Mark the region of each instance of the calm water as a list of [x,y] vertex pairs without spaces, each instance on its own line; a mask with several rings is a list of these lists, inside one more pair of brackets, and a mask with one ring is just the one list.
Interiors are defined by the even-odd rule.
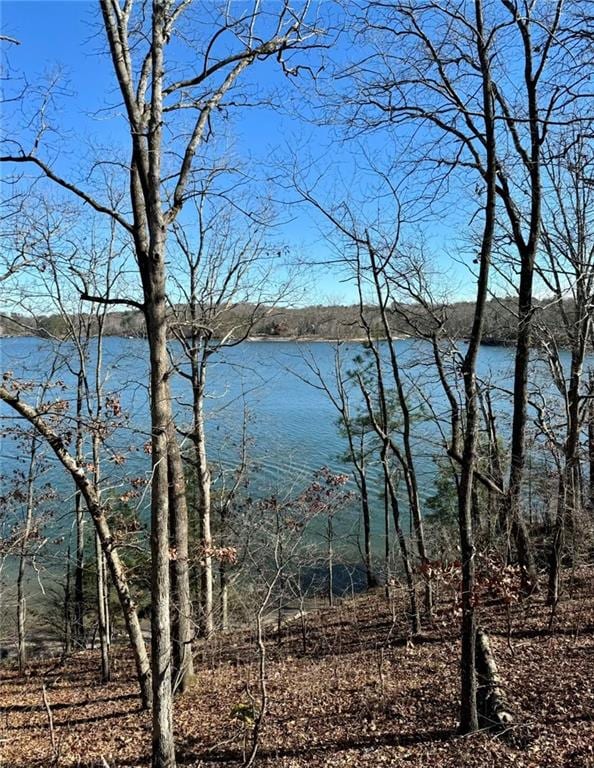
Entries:
[[[327,376],[331,374],[333,363],[332,345],[322,343],[310,344],[251,342],[238,347],[225,349],[211,360],[208,373],[207,424],[210,460],[227,468],[235,467],[239,456],[244,419],[247,419],[250,461],[257,466],[258,483],[261,489],[287,488],[287,483],[299,482],[325,464],[339,470],[341,464],[337,458],[344,448],[336,428],[336,413],[323,394],[299,379],[293,372],[305,377],[308,371],[302,355],[312,355]],[[130,447],[137,449],[148,440],[147,344],[145,340],[110,337],[104,341],[104,393],[119,397],[126,419],[122,428],[109,439],[109,447],[127,454],[126,471],[146,472],[149,467],[149,458],[140,449],[130,453]],[[16,378],[40,379],[40,371],[48,372],[53,354],[51,344],[38,338],[2,339],[2,370],[12,370]],[[173,386],[179,427],[189,424],[190,389],[181,377],[176,377]],[[73,386],[74,378],[67,368],[72,348],[63,344],[59,352],[64,358],[64,365],[53,377]],[[10,441],[5,441],[3,473],[21,463]],[[0,403],[0,414],[11,417],[11,411]],[[72,391],[59,394],[72,400]]]
[[[336,471],[349,471],[340,458],[346,446],[336,427],[337,414],[325,394],[306,382],[317,383],[305,361],[314,361],[328,382],[333,378],[335,349],[331,343],[251,342],[223,350],[211,358],[208,375],[210,395],[207,404],[208,447],[210,460],[223,478],[238,464],[244,422],[247,418],[248,452],[252,468],[250,494],[287,494],[308,484],[314,472],[324,466]],[[123,426],[108,439],[109,448],[128,457],[124,466],[104,461],[105,488],[118,493],[124,475],[147,476],[150,459],[141,446],[149,439],[147,424],[147,341],[112,337],[104,340],[104,394],[119,397],[126,418]],[[411,404],[426,399],[425,412],[431,407],[437,415],[447,419],[446,402],[430,361],[430,350],[425,343],[413,340],[397,341],[398,354],[407,362],[407,375],[413,388]],[[51,370],[56,350],[50,341],[33,338],[1,339],[1,370],[11,370],[16,378],[40,381]],[[495,397],[500,428],[505,435],[509,409],[505,388],[509,385],[513,362],[513,349],[488,347],[481,349],[480,372],[482,379],[491,379],[503,390]],[[68,536],[72,526],[72,484],[62,468],[46,452],[45,469],[39,483],[50,481],[60,500],[53,504],[54,517],[48,529],[50,536]],[[433,492],[434,455],[441,452],[439,431],[432,421],[420,420],[415,426],[416,444],[421,494],[425,498]],[[3,438],[1,474],[5,489],[14,469],[27,469],[22,447],[7,437]],[[356,560],[359,515],[355,504],[336,520],[347,546]],[[69,365],[75,358],[71,345],[61,344],[57,352],[61,363],[51,378],[64,381],[67,389],[58,396],[72,398],[74,377]],[[177,376],[174,385],[178,426],[188,422],[189,389],[186,382]],[[379,470],[369,473],[379,480],[372,492],[374,503],[373,529],[378,533],[383,530],[383,503],[380,497]],[[362,351],[362,345],[350,344],[341,351],[346,361]],[[5,425],[15,423],[12,411],[0,403],[0,409]],[[146,499],[137,501],[140,510],[146,507]],[[171,351],[174,358],[180,353],[174,344]],[[22,397],[35,401],[34,391]],[[383,545],[377,535],[378,550]]]
[[[324,465],[340,472],[347,469],[340,459],[346,446],[337,429],[336,412],[324,393],[308,383],[317,384],[306,362],[314,361],[328,382],[333,380],[335,348],[331,343],[249,342],[237,347],[225,349],[210,359],[208,378],[207,423],[210,461],[227,469],[235,467],[239,456],[244,417],[247,421],[250,460],[255,466],[256,479],[260,492],[286,490],[293,484],[302,484]],[[104,394],[118,396],[126,417],[123,426],[108,441],[110,448],[127,456],[125,472],[147,472],[150,458],[141,450],[148,438],[147,345],[145,340],[108,337],[104,342]],[[1,339],[1,369],[12,371],[16,378],[38,380],[49,371],[55,350],[50,342],[35,338]],[[424,343],[413,340],[397,341],[398,354],[407,362],[412,391],[411,402],[419,403],[424,396],[438,415],[445,414],[445,401],[432,367],[426,364],[431,352]],[[482,350],[480,363],[481,377],[494,379],[502,387],[509,382],[513,360],[512,349],[488,346]],[[191,394],[185,380],[176,376],[173,387],[179,426],[189,423],[188,406]],[[75,352],[70,345],[62,344],[58,352],[63,362],[52,378],[61,380],[70,388],[58,396],[72,399],[73,374],[67,369]],[[420,421],[414,429],[422,440],[417,449],[421,460],[432,453],[439,436],[433,424]],[[11,440],[4,439],[2,475],[22,464],[23,458]],[[55,468],[51,473],[52,481],[65,490],[69,484],[62,470]],[[351,344],[341,350],[346,363],[362,351],[361,345]],[[116,482],[122,471],[112,464],[106,482]],[[0,415],[12,421],[11,410],[0,403]],[[22,396],[34,400],[35,394]],[[180,351],[173,346],[174,356]]]

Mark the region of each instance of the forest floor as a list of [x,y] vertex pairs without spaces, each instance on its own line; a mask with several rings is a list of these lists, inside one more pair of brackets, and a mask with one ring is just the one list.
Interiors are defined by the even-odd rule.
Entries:
[[[453,768],[502,766],[583,768],[594,766],[594,570],[580,569],[567,584],[553,624],[549,629],[550,611],[539,596],[512,608],[510,615],[501,604],[481,608],[481,624],[488,630],[506,691],[515,712],[515,724],[504,734],[479,733],[466,738],[456,735],[458,676],[458,618],[447,601],[438,612],[435,621],[414,644],[407,642],[400,600],[389,606],[382,591],[339,602],[337,606],[308,613],[303,622],[295,618],[284,628],[280,643],[270,628],[267,668],[269,704],[256,765],[264,768],[413,766]],[[81,651],[61,665],[56,659],[34,661],[23,678],[10,664],[0,667],[0,768],[150,766],[150,713],[141,711],[128,654],[114,651],[114,681],[104,686],[99,684],[97,652]],[[252,636],[244,631],[217,640],[209,650],[198,648],[196,679],[191,688],[176,700],[175,725],[180,766],[211,768],[241,765],[246,726],[238,716],[258,690],[257,656]],[[48,710],[53,718],[53,742],[49,725]]]

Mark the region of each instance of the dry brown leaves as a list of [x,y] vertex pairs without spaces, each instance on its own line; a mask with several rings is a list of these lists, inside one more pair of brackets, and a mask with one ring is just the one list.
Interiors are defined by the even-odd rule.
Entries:
[[[487,627],[518,723],[509,733],[497,736],[482,734],[462,738],[455,735],[458,679],[456,622],[448,608],[413,647],[405,641],[400,610],[396,624],[381,593],[356,598],[333,608],[310,613],[306,618],[306,648],[299,618],[288,624],[281,639],[270,637],[268,680],[270,704],[257,765],[268,768],[415,766],[447,768],[482,768],[510,766],[521,768],[585,768],[594,766],[594,600],[591,570],[582,570],[559,607],[552,632],[548,628],[550,613],[540,598],[515,607],[510,615],[504,607],[484,607],[482,619]],[[25,678],[7,666],[0,667],[0,768],[31,768],[54,765],[83,768],[150,765],[150,714],[140,711],[129,657],[122,651],[115,660],[114,680],[109,685],[99,686],[99,658],[93,651],[74,655],[63,667],[49,661],[35,662]],[[248,632],[218,640],[208,651],[200,647],[195,686],[177,700],[175,720],[181,766],[240,766],[245,737],[250,735],[251,719],[236,716],[253,705],[249,695],[257,695],[257,667],[253,644]],[[52,745],[42,693],[44,683],[54,722],[56,750]]]

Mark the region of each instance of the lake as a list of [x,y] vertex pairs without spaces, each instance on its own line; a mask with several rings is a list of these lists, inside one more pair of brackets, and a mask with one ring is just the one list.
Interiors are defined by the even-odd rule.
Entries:
[[[334,372],[335,346],[327,342],[252,341],[222,350],[211,358],[208,375],[207,428],[209,458],[219,479],[238,465],[244,422],[246,418],[251,481],[250,494],[287,496],[307,485],[315,471],[325,466],[336,472],[350,471],[340,458],[347,446],[338,431],[336,411],[324,393],[319,390],[307,362],[313,362],[330,383]],[[105,461],[103,473],[106,492],[118,494],[124,474],[147,477],[150,470],[150,458],[142,448],[148,439],[147,340],[107,337],[104,342],[104,393],[118,397],[126,418],[123,426],[108,440],[109,449],[126,457],[125,465]],[[431,363],[430,346],[422,341],[408,339],[397,341],[397,349],[412,387],[411,404],[426,400],[425,413],[431,408],[441,419],[447,419],[446,401]],[[1,339],[1,368],[19,379],[41,380],[50,371],[57,347],[51,341],[30,337]],[[506,434],[510,403],[505,391],[511,381],[514,349],[490,346],[481,348],[479,372],[482,379],[491,379],[501,390],[494,399],[502,434]],[[415,425],[415,452],[418,462],[421,495],[425,499],[434,492],[435,464],[432,457],[442,452],[439,430],[434,422],[420,419]],[[50,482],[59,496],[48,536],[68,536],[72,529],[73,490],[71,480],[50,455],[40,482]],[[342,512],[337,524],[345,549],[356,560],[358,556],[359,512],[356,504]],[[74,377],[69,367],[76,358],[72,345],[63,342],[58,349],[60,364],[51,378],[63,381],[66,388],[59,396],[73,399]],[[5,489],[13,470],[26,470],[26,456],[15,442],[4,436],[1,473]],[[372,470],[373,529],[378,551],[382,549],[383,509],[378,468]],[[173,386],[179,428],[188,422],[189,389],[185,380],[176,376]],[[361,343],[344,344],[341,354],[347,361],[363,351]],[[0,412],[6,424],[14,423],[13,413],[1,403]],[[49,578],[52,569],[50,556],[44,564]],[[146,516],[146,498],[136,501]],[[23,394],[23,398],[34,402],[35,392]],[[181,350],[173,343],[172,355],[175,359]]]
[[[210,461],[227,468],[235,467],[239,455],[244,414],[247,418],[250,460],[257,466],[258,488],[273,491],[306,481],[319,467],[326,466],[344,472],[345,466],[340,459],[346,445],[337,428],[335,410],[324,393],[306,382],[317,383],[306,362],[314,361],[327,381],[333,382],[335,345],[324,342],[285,342],[251,341],[238,346],[224,349],[211,358],[208,376],[207,425]],[[104,342],[104,393],[119,397],[126,418],[125,427],[109,442],[114,451],[135,447],[134,453],[128,452],[126,471],[147,472],[150,458],[137,449],[149,439],[147,340],[107,337]],[[11,370],[17,379],[40,380],[40,373],[49,371],[54,352],[53,345],[48,340],[27,337],[1,339],[1,370]],[[446,402],[431,365],[429,346],[423,342],[407,339],[396,342],[400,358],[406,361],[410,378],[439,414],[443,414]],[[482,379],[491,378],[503,387],[510,383],[514,350],[502,347],[484,347],[481,351],[479,370]],[[64,361],[52,378],[61,379],[70,390],[58,395],[73,400],[74,376],[67,368],[76,356],[70,344],[61,344],[59,353]],[[178,425],[188,423],[189,386],[181,377],[175,377],[173,385]],[[2,475],[22,463],[10,441],[4,440]],[[346,362],[362,351],[363,345],[352,343],[343,345],[341,354]],[[427,439],[438,438],[433,424],[417,424],[416,431]],[[51,476],[53,481],[62,486],[65,475],[61,469]],[[12,417],[10,409],[0,403],[0,415]],[[115,470],[110,477],[114,482],[119,473]]]

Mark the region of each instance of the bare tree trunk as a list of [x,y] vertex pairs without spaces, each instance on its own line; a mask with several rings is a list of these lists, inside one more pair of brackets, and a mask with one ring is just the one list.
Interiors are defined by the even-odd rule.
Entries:
[[[488,473],[499,488],[504,489],[504,481],[498,439],[497,425],[490,393],[488,389],[482,391],[482,400],[484,415],[484,419],[488,442]],[[487,506],[488,510],[487,531],[487,539],[486,543],[487,549],[491,549],[494,526],[505,524],[505,516],[502,506],[504,500],[501,494],[495,492],[489,488]],[[509,543],[506,535],[506,562],[509,562]]]
[[477,668],[480,683],[478,691],[479,707],[482,725],[499,730],[508,729],[513,722],[514,717],[504,692],[502,683],[488,637],[484,631],[477,630],[477,650],[476,654]]
[[[398,455],[398,448],[394,443],[389,432],[390,418],[385,389],[381,358],[365,315],[361,281],[361,275],[358,273],[359,315],[365,329],[374,364],[377,388],[377,400],[379,408],[379,418],[378,420],[370,394],[361,375],[357,375],[358,383],[366,405],[368,415],[373,427],[381,442],[380,458],[384,477],[384,488],[388,493],[405,574],[410,603],[410,614],[409,618],[412,634],[417,635],[420,630],[420,620],[412,567],[406,541],[400,522],[400,509],[389,460],[389,452],[392,451],[399,459],[401,466],[402,462]],[[380,293],[378,297],[380,301],[385,300]],[[368,251],[372,250],[368,242]]]
[[384,563],[386,584],[388,584],[390,579],[390,535],[389,531],[390,527],[389,522],[389,512],[390,510],[389,495],[384,482]]
[[485,177],[486,195],[475,308],[472,331],[462,367],[465,396],[465,407],[466,419],[458,492],[458,509],[462,571],[461,681],[460,722],[459,728],[461,733],[470,733],[478,730],[476,662],[476,643],[477,623],[475,603],[475,546],[472,515],[472,506],[478,437],[479,409],[476,375],[477,360],[482,338],[485,305],[487,298],[496,214],[496,196],[497,168],[493,100],[488,43],[484,36],[482,0],[475,0],[475,18],[477,30],[477,45],[482,77],[483,114],[486,143],[487,165]]
[[109,682],[111,676],[110,671],[109,645],[108,628],[108,618],[106,608],[106,588],[104,556],[98,533],[96,533],[95,538],[96,568],[96,590],[98,625],[98,629],[100,642],[101,662],[101,679],[103,683]]
[[[347,396],[342,383],[339,381],[340,399],[341,405],[339,409],[347,436],[351,458],[359,491],[364,534],[364,549],[363,556],[367,588],[371,589],[377,586],[377,579],[373,571],[373,564],[371,534],[371,520],[369,498],[369,492],[366,469],[365,444],[365,434],[363,429],[360,433],[358,451],[354,438],[353,429],[349,419]],[[337,378],[340,378],[340,366],[337,359]]]
[[[80,492],[77,488],[75,495],[76,558],[75,563],[74,590],[74,620],[73,625],[75,642],[81,647],[85,647],[84,612],[84,511]],[[83,372],[82,368],[78,370],[77,381],[76,421],[77,425],[76,434],[76,458],[78,463],[82,465],[83,452],[82,416],[83,398]]]
[[[220,620],[221,631],[226,632],[229,627],[229,580],[227,570],[227,564],[224,558],[221,558],[219,564],[219,598]],[[220,539],[221,547],[225,548],[227,541],[227,529],[228,521],[227,517],[228,513],[227,504],[223,503],[220,512],[220,521],[221,535]]]
[[89,510],[95,523],[101,541],[101,545],[110,571],[112,582],[116,589],[123,614],[134,657],[143,706],[149,709],[150,703],[151,669],[135,603],[130,592],[124,568],[113,543],[113,538],[102,509],[90,507]]
[[185,481],[180,451],[175,434],[171,431],[168,450],[169,492],[172,546],[176,549],[173,565],[173,579],[172,588],[174,599],[172,607],[174,615],[173,627],[174,631],[173,653],[174,665],[173,672],[174,690],[185,691],[193,678],[193,660],[191,644],[192,638],[192,609],[190,589],[190,577],[188,543],[188,514]]
[[[401,464],[407,490],[411,517],[414,529],[417,550],[422,565],[426,567],[428,560],[425,543],[422,513],[419,496],[415,466],[411,443],[411,416],[408,402],[404,388],[396,348],[396,342],[394,338],[386,310],[389,293],[382,290],[381,275],[382,269],[377,261],[375,252],[368,238],[368,250],[382,325],[387,342],[392,373],[396,388],[403,426],[402,437],[404,449],[404,457],[400,450],[395,452]],[[427,616],[431,617],[433,610],[432,584],[427,577],[424,583],[424,596],[425,612]]]
[[221,622],[221,630],[224,632],[228,631],[229,625],[228,589],[228,577],[225,563],[221,563],[219,576],[220,578],[220,593],[219,598],[220,602]]
[[285,567],[284,556],[284,549],[281,534],[282,525],[280,505],[276,499],[274,501],[276,534],[275,552],[277,568],[277,575],[275,578],[279,585],[277,609],[277,642],[280,647],[282,640],[282,614],[284,603],[284,594],[285,584],[284,571]]
[[583,423],[580,394],[587,341],[589,337],[589,319],[584,323],[578,318],[576,322],[578,339],[572,350],[570,380],[566,398],[566,407],[568,420],[564,462],[560,479],[560,488],[555,525],[549,558],[549,572],[547,601],[550,606],[558,602],[560,574],[565,530],[568,524],[572,525],[581,503],[579,468],[579,451],[580,435]]
[[33,518],[35,468],[38,439],[34,433],[31,439],[31,446],[29,456],[29,464],[27,478],[27,487],[24,529],[22,533],[17,578],[17,639],[19,672],[24,672],[26,665],[26,599],[24,585],[24,581],[27,551]]
[[348,445],[348,453],[352,466],[353,475],[359,491],[364,534],[364,544],[363,561],[368,589],[377,586],[377,579],[373,571],[373,565],[369,495],[369,491],[366,468],[366,436],[368,429],[363,425],[359,424],[351,417],[349,397],[341,364],[340,347],[338,343],[335,348],[334,375],[336,392],[326,381],[321,371],[315,362],[308,360],[308,367],[315,375],[322,389],[339,414],[339,425],[344,431]]
[[589,398],[588,413],[588,446],[589,468],[589,494],[590,512],[594,515],[594,371],[591,370],[589,374]]
[[415,636],[419,634],[420,630],[420,619],[412,567],[405,537],[400,522],[400,512],[397,494],[389,468],[386,461],[385,454],[382,458],[382,464],[384,475],[384,480],[386,491],[388,495],[392,511],[395,529],[399,545],[405,576],[410,605],[409,621],[412,635]]
[[[101,668],[101,681],[107,683],[111,678],[108,585],[106,575],[106,559],[98,529],[95,534],[96,582],[96,594],[99,638],[100,642]],[[99,424],[103,409],[103,394],[101,378],[102,362],[103,318],[100,318],[98,324],[96,363],[95,368],[95,417]],[[101,501],[101,441],[99,435],[96,431],[92,439],[93,475],[93,484],[96,497]],[[82,459],[82,445],[81,447],[81,461]]]
[[[525,591],[530,592],[538,588],[536,569],[529,537],[523,514],[522,495],[526,453],[525,438],[527,422],[528,388],[528,373],[530,358],[534,269],[541,228],[542,187],[541,182],[541,120],[537,92],[539,74],[534,72],[532,43],[529,18],[524,19],[517,11],[512,3],[505,0],[504,4],[509,8],[520,31],[524,48],[524,82],[526,89],[528,113],[529,149],[525,151],[529,182],[530,208],[527,239],[522,235],[517,210],[510,200],[507,185],[500,185],[499,189],[503,192],[504,203],[511,219],[515,242],[520,258],[520,278],[518,298],[518,322],[514,377],[510,475],[508,495],[508,510],[519,563],[525,570]],[[558,11],[562,4],[557,3]]]
[[364,529],[364,561],[367,587],[370,589],[377,586],[377,579],[373,571],[373,567],[371,541],[371,520],[369,502],[369,496],[367,480],[365,469],[360,474],[360,489],[362,516]]
[[168,436],[171,425],[171,406],[168,382],[169,372],[167,346],[164,283],[164,241],[160,240],[159,232],[154,232],[153,264],[161,266],[151,274],[151,301],[147,302],[146,317],[150,354],[151,392],[152,464],[153,468],[151,492],[151,547],[152,579],[151,584],[152,606],[151,620],[152,636],[151,647],[153,686],[153,768],[170,768],[175,765],[172,688],[170,608],[170,573]]
[[328,603],[331,608],[334,604],[334,585],[333,580],[334,562],[333,539],[333,524],[332,515],[329,513],[327,523],[327,563],[328,585]]
[[564,533],[564,519],[567,502],[567,490],[565,480],[565,473],[562,471],[559,478],[559,488],[557,496],[557,501],[555,519],[553,527],[553,533],[549,557],[549,566],[547,600],[548,605],[555,606],[558,601],[559,595],[560,563],[562,554]]
[[72,618],[71,595],[71,549],[69,544],[67,551],[63,609],[64,633],[64,637],[63,658],[67,657],[71,652],[72,648]]
[[270,582],[266,593],[256,615],[256,640],[258,652],[259,709],[255,713],[251,749],[249,755],[245,756],[242,768],[251,768],[255,762],[260,743],[260,734],[268,712],[267,671],[266,667],[267,661],[263,622],[264,614],[274,587],[283,567],[282,558],[278,560],[278,547],[281,540],[277,539],[275,550],[277,565],[277,571],[275,576]]
[[117,591],[133,651],[143,706],[150,707],[150,684],[151,678],[150,665],[134,601],[131,595],[124,568],[119,557],[107,519],[94,485],[89,480],[82,469],[68,452],[61,437],[51,429],[37,411],[20,399],[19,394],[0,385],[0,398],[31,423],[37,431],[49,444],[60,461],[73,478],[82,494],[101,541],[114,585]]
[[[512,440],[511,470],[507,504],[508,519],[512,538],[515,543],[517,560],[524,570],[524,589],[527,594],[537,589],[537,581],[536,570],[527,526],[522,511],[522,481],[524,474],[524,440],[526,421],[526,403],[514,407],[515,416]],[[527,388],[527,372],[528,356],[520,353],[516,367],[518,380],[514,388],[514,402],[519,402],[526,396]]]
[[153,0],[150,55],[152,68],[150,113],[146,148],[135,147],[134,154],[142,151],[142,157],[133,157],[133,164],[143,162],[133,186],[137,215],[148,230],[144,229],[142,238],[137,244],[145,301],[145,315],[150,361],[150,400],[152,444],[151,521],[151,657],[153,704],[152,729],[152,768],[174,768],[176,764],[173,726],[172,657],[170,615],[170,568],[168,440],[173,425],[169,379],[171,374],[167,346],[166,282],[166,241],[167,227],[161,201],[161,176],[163,115],[164,40],[166,32],[168,4],[162,0]]
[[199,519],[201,558],[201,599],[200,626],[202,634],[207,638],[211,636],[214,630],[213,597],[213,564],[212,551],[213,545],[211,529],[211,478],[206,449],[206,437],[204,425],[204,410],[205,366],[196,363],[196,369],[193,375],[194,403],[193,435],[197,493],[198,491]]

